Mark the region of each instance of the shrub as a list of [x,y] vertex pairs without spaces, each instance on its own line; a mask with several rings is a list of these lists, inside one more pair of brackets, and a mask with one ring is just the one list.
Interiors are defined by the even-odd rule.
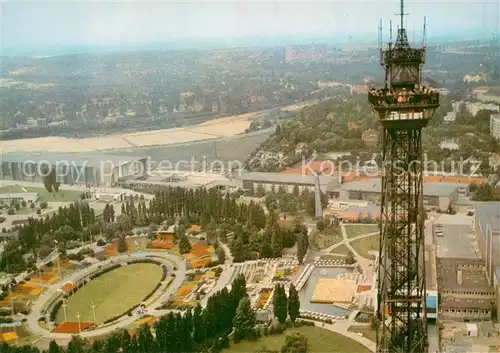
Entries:
[[55,321],[56,316],[58,311],[62,305],[63,303],[63,301],[62,300],[58,300],[54,306],[50,314],[50,321]]
[[8,215],[14,215],[15,211],[13,208],[9,208],[7,212]]
[[46,201],[42,201],[44,202],[41,202],[39,206],[40,206],[41,209],[46,209],[48,207],[48,203]]
[[100,239],[97,241],[97,245],[102,247],[102,246],[106,245],[106,241],[102,240],[104,239]]
[[5,222],[6,218],[2,216],[0,216],[0,223],[1,223]]
[[41,208],[37,209],[36,214],[39,215],[41,214],[41,209],[39,209]]

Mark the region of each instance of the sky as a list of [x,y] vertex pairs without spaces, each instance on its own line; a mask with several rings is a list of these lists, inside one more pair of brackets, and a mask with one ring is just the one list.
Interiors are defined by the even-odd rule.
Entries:
[[[394,29],[399,20],[394,14],[399,11],[399,0],[295,1],[291,2],[271,1],[160,1],[108,1],[100,2],[50,1],[2,1],[0,21],[3,49],[19,46],[113,45],[128,43],[169,41],[187,38],[208,38],[262,36],[326,35],[366,37],[376,42],[378,22],[382,17],[387,34],[389,20],[393,20]],[[410,13],[406,18],[410,40],[415,29],[417,38],[421,38],[423,17],[427,16],[429,36],[471,31],[488,33],[488,37],[499,28],[499,0],[443,0],[439,1],[422,0],[405,2],[405,12]]]

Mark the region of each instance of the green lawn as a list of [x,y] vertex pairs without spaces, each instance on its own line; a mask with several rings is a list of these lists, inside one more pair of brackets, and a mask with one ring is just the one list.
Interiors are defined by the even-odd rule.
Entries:
[[378,225],[360,224],[351,224],[349,225],[345,225],[345,228],[347,235],[348,238],[352,238],[357,236],[380,231],[379,230]]
[[80,198],[81,191],[71,190],[64,190],[60,189],[57,193],[49,193],[45,188],[33,187],[25,187],[18,185],[7,185],[0,188],[0,194],[29,192],[32,193],[38,193],[39,197],[39,203],[44,201],[49,202],[70,202],[79,200]]
[[349,252],[349,248],[344,244],[341,245],[331,251],[331,254],[336,254],[347,255]]
[[257,341],[243,341],[237,344],[232,344],[228,349],[224,349],[223,352],[228,353],[251,353],[264,346],[270,350],[280,351],[285,341],[286,333],[299,332],[307,336],[308,340],[309,348],[308,352],[315,353],[322,353],[326,352],[331,353],[367,353],[371,351],[359,343],[349,338],[322,328],[316,327],[305,326],[299,328],[287,330],[285,334],[266,336]]
[[341,241],[342,241],[342,236],[340,228],[336,229],[330,228],[326,228],[320,232],[315,234],[314,239],[314,244],[316,249],[321,250],[331,246]]
[[371,257],[368,253],[369,251],[378,250],[379,244],[379,240],[380,236],[378,235],[374,235],[364,238],[358,239],[354,241],[351,242],[351,246],[358,252],[358,254],[365,258],[370,259]]
[[369,325],[362,325],[358,326],[352,326],[347,330],[356,333],[360,333],[365,337],[370,340],[374,342],[376,342],[376,331],[372,329]]
[[[144,297],[151,292],[160,280],[162,275],[162,268],[156,264],[144,263],[123,266],[100,276],[78,290],[73,296],[68,299],[66,310],[68,321],[77,322],[77,312],[80,313],[82,322],[94,322],[91,305],[93,301],[95,305],[96,319],[98,325],[104,321],[117,315],[124,313],[129,309],[135,305],[141,303]],[[62,308],[58,311],[56,318],[57,323],[64,321],[64,312]]]

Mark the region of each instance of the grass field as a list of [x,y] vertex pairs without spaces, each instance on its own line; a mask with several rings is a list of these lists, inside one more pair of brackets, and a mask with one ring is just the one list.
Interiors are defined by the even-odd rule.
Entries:
[[338,229],[326,228],[314,236],[314,244],[317,250],[321,250],[333,245],[341,241],[342,240],[342,236],[340,228]]
[[352,238],[357,236],[375,232],[377,232],[379,229],[377,225],[361,224],[354,224],[350,225],[345,225],[345,228],[347,235],[348,238]]
[[287,330],[285,334],[268,336],[264,337],[257,341],[243,341],[237,344],[233,344],[227,349],[222,350],[225,353],[244,353],[253,352],[257,349],[264,346],[270,350],[280,351],[286,339],[286,335],[296,331],[307,336],[309,347],[308,352],[315,353],[322,353],[326,352],[331,353],[367,353],[371,351],[359,343],[349,338],[319,327],[301,327],[293,330]]
[[348,331],[354,332],[356,333],[360,333],[365,337],[370,340],[374,342],[376,342],[376,331],[371,328],[370,326],[366,325],[361,325],[359,326],[353,326],[349,327]]
[[332,250],[331,254],[335,254],[348,255],[349,251],[349,248],[344,244],[343,244]]
[[[140,303],[146,295],[150,293],[161,279],[162,273],[161,267],[155,264],[141,263],[121,267],[100,276],[81,288],[68,300],[66,308],[67,318],[68,321],[77,321],[77,311],[81,315],[80,320],[83,322],[87,321],[94,322],[91,305],[94,301],[96,316],[96,323],[99,324],[110,318],[125,312],[135,305]],[[64,321],[64,313],[62,307],[58,312],[56,318],[57,323]]]
[[44,201],[49,202],[70,202],[79,200],[81,192],[79,191],[68,190],[64,190],[60,189],[57,193],[49,193],[45,188],[31,187],[23,187],[19,185],[7,185],[0,188],[0,194],[17,193],[29,192],[30,193],[38,193],[39,197],[39,203]]
[[351,246],[358,252],[358,254],[365,258],[370,259],[369,251],[378,250],[379,244],[379,235],[374,235],[364,238],[358,239],[354,241],[351,242]]

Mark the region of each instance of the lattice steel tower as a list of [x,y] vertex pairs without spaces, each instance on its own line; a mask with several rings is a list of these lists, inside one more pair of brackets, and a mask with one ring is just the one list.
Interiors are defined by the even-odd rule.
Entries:
[[424,63],[426,50],[424,43],[421,48],[412,48],[409,43],[403,20],[405,14],[403,0],[401,0],[401,21],[395,44],[391,42],[386,46],[380,45],[380,62],[385,71],[385,86],[381,88],[371,88],[368,95],[369,101],[378,116],[383,129],[383,153],[384,169],[382,179],[381,220],[378,267],[378,276],[377,315],[379,322],[377,333],[377,353],[419,353],[428,351],[426,316],[426,303],[424,249],[423,172],[422,142],[421,137],[422,128],[426,126],[439,104],[439,93],[422,85],[422,67]]

